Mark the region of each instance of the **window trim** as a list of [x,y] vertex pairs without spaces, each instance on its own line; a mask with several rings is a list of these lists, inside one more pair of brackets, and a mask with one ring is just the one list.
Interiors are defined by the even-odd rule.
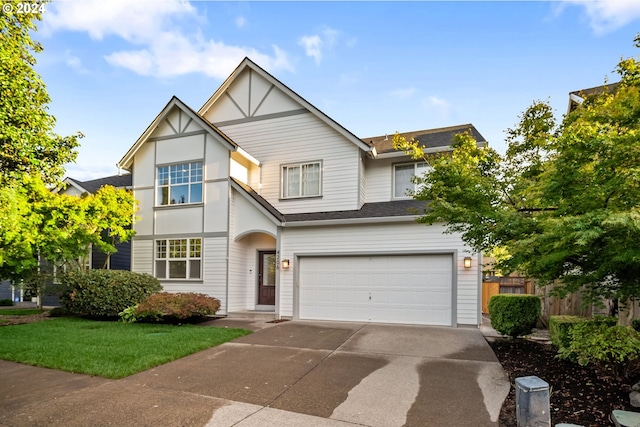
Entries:
[[[292,200],[301,199],[318,198],[323,196],[323,160],[316,160],[312,161],[307,161],[294,163],[280,164],[280,200]],[[302,173],[302,166],[308,165],[312,165],[317,163],[319,176],[318,193],[314,194],[293,196],[285,195],[285,169],[287,168],[300,167],[300,178]],[[300,180],[300,186],[302,186],[302,178]]]
[[[404,166],[413,165],[414,169],[413,177],[417,176],[416,171],[417,173],[417,164],[425,164],[427,169],[431,169],[427,162],[423,161],[419,161],[417,162],[408,162],[396,163],[392,165],[392,199],[410,199],[413,197],[405,194],[399,195],[396,194],[396,168],[399,166]],[[418,190],[418,186],[413,182],[413,189],[408,189],[414,192]]]
[[[154,239],[153,252],[153,276],[159,280],[165,281],[203,281],[203,239],[199,237],[188,238],[176,238]],[[181,241],[186,239],[186,256],[182,257],[170,257],[170,241]],[[185,261],[186,266],[185,271],[185,277],[169,277],[170,273],[170,261]],[[198,277],[191,277],[191,269],[192,261],[199,261],[199,266]],[[192,248],[192,241],[199,240],[199,256],[191,256]],[[164,242],[164,246],[165,258],[158,257],[158,242]],[[164,267],[164,277],[158,277],[158,263],[163,261]]]
[[[205,171],[204,162],[201,158],[197,160],[187,160],[175,163],[157,164],[155,166],[154,194],[155,200],[155,207],[172,207],[189,205],[190,206],[204,203],[204,195],[205,191],[204,186],[205,182],[204,175]],[[183,184],[187,186],[188,201],[184,203],[172,203],[162,204],[159,194],[161,188],[169,188],[169,197],[171,187],[183,186]],[[173,184],[171,182],[171,167],[188,164],[189,166],[189,179],[187,183]],[[195,184],[200,184],[201,189],[200,200],[198,201],[191,201],[191,187]],[[193,164],[200,164],[200,168],[201,172],[199,181],[191,181],[191,169]],[[168,183],[164,185],[160,185],[159,180],[159,168],[168,168]]]

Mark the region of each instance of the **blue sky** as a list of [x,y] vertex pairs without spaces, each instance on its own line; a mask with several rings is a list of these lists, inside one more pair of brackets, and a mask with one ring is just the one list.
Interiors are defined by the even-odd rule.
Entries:
[[637,57],[640,52],[632,45],[635,34],[640,31],[640,4],[637,0],[526,2],[497,1],[407,2],[298,2],[142,1],[92,0],[74,1],[56,0],[48,5],[35,38],[43,44],[45,51],[37,56],[37,70],[45,81],[52,99],[50,111],[57,119],[56,133],[66,135],[79,131],[85,134],[76,164],[67,165],[67,175],[82,180],[117,174],[116,164],[174,94],[196,110],[203,104],[246,55],[358,137],[473,123],[493,147],[504,153],[504,131],[516,124],[519,114],[536,99],[549,99],[559,118],[567,109],[568,92],[618,80],[613,70],[621,57]]

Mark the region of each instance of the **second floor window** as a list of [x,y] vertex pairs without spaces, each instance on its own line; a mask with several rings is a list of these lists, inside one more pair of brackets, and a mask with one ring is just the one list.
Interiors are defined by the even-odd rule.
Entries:
[[300,164],[283,166],[282,173],[283,180],[282,182],[283,186],[282,193],[283,198],[291,198],[317,196],[321,195],[321,163],[318,162]]
[[421,176],[429,170],[429,168],[425,162],[419,162],[417,163],[394,165],[394,191],[393,198],[409,198],[413,192],[417,191],[418,187],[414,184],[413,179],[414,176]]
[[157,167],[157,205],[168,205],[194,203],[199,203],[203,201],[203,171],[202,162],[191,162]]

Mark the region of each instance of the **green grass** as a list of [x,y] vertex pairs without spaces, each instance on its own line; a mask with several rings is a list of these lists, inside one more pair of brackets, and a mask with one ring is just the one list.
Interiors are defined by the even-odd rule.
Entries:
[[0,327],[0,359],[38,366],[116,379],[125,377],[251,333],[245,330],[188,325],[131,324],[118,322],[102,322],[66,317],[27,324]]
[[0,316],[16,316],[31,315],[43,313],[44,310],[38,309],[0,309]]

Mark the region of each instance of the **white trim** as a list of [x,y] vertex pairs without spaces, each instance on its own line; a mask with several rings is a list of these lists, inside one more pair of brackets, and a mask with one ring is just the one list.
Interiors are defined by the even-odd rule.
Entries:
[[414,215],[410,216],[377,217],[359,218],[334,219],[322,220],[296,221],[282,223],[282,227],[300,227],[323,226],[346,225],[362,224],[383,223],[415,222],[415,220],[420,216]]

